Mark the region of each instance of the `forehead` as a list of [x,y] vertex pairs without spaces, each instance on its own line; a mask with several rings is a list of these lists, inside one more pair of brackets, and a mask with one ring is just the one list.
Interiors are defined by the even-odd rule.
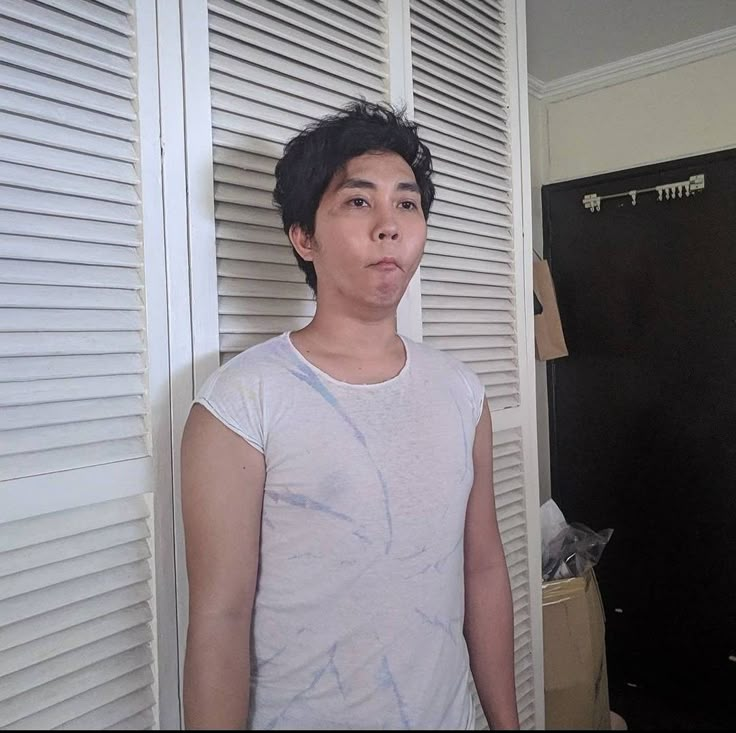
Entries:
[[343,181],[354,178],[359,178],[374,181],[387,179],[393,182],[416,182],[414,174],[409,164],[399,155],[393,152],[368,152],[350,159],[341,170],[335,174],[328,188],[333,189],[340,186]]

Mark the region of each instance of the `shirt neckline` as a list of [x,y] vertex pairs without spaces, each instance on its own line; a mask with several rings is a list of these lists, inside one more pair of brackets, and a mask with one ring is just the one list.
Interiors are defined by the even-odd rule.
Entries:
[[404,364],[398,373],[389,379],[380,382],[368,383],[353,383],[340,380],[326,372],[322,370],[311,362],[296,348],[291,339],[292,330],[282,333],[282,338],[294,356],[316,374],[326,381],[345,387],[361,389],[372,389],[379,388],[390,385],[399,380],[408,372],[410,365],[411,357],[411,353],[408,339],[397,333],[404,346],[405,358]]

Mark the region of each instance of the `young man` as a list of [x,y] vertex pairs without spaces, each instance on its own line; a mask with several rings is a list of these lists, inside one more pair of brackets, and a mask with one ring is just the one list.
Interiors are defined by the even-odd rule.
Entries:
[[485,714],[493,728],[518,728],[514,682],[512,605],[508,574],[496,520],[492,482],[492,427],[483,388],[471,370],[445,354],[396,335],[396,309],[424,251],[427,216],[434,197],[429,150],[418,138],[415,126],[390,107],[358,102],[308,128],[289,143],[276,170],[275,200],[301,269],[316,294],[316,313],[309,325],[246,350],[215,372],[203,387],[187,421],[182,448],[182,492],[190,597],[184,700],[187,727],[325,729],[473,729],[474,713],[468,686],[471,667]]

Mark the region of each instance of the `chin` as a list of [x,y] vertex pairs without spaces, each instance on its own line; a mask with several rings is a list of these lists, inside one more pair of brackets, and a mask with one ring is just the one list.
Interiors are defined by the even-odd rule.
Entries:
[[372,293],[366,298],[373,306],[384,308],[397,308],[404,294],[406,287],[398,288],[389,288],[379,290]]
[[346,287],[340,287],[341,297],[351,302],[358,307],[363,307],[373,310],[396,310],[408,286],[408,282],[385,282],[380,284],[364,282],[358,285],[357,282],[352,288]]

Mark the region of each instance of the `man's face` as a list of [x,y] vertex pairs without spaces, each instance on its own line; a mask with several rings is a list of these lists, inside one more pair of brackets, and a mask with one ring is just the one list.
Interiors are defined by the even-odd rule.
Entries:
[[342,171],[334,175],[317,208],[311,258],[316,268],[319,294],[338,296],[363,305],[381,308],[396,307],[419,264],[426,240],[426,223],[421,206],[421,196],[411,167],[396,152],[365,153],[350,160]]

